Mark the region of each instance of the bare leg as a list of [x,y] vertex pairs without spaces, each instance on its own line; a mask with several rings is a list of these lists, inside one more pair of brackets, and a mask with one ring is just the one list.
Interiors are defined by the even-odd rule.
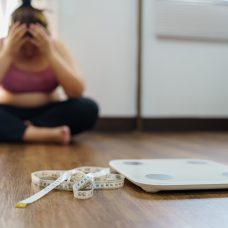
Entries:
[[26,142],[33,142],[52,143],[59,143],[65,145],[69,144],[71,139],[71,135],[70,130],[68,126],[63,126],[51,128],[42,127],[38,127],[33,125],[28,125],[23,136],[23,140]]

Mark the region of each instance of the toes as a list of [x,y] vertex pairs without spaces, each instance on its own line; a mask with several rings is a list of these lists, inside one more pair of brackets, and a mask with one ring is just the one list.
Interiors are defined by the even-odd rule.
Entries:
[[70,143],[71,137],[70,128],[68,126],[64,126],[62,129],[63,137],[63,144],[66,145]]

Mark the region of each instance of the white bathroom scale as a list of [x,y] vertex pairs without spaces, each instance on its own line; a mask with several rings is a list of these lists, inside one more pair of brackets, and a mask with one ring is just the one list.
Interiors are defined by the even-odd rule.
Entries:
[[228,166],[223,164],[207,160],[185,159],[141,159],[139,160],[112,160],[109,164],[111,168],[125,176],[127,179],[143,189],[148,192],[154,192],[172,190],[189,190],[212,189],[228,189]]

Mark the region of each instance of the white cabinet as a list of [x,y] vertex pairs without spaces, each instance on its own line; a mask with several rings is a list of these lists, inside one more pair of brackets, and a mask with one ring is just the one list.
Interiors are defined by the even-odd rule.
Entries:
[[144,61],[143,66],[143,116],[148,118],[155,117],[228,117],[228,93],[227,89],[228,81],[228,43],[224,42],[213,42],[193,40],[171,39],[160,39],[156,37],[155,0],[144,0],[144,34],[143,39],[144,53],[143,57]]

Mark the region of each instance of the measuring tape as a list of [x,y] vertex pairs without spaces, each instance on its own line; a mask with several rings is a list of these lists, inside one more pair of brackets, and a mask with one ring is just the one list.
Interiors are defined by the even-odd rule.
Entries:
[[16,205],[17,208],[24,208],[30,204],[31,204],[38,200],[47,194],[54,189],[69,191],[73,191],[75,197],[79,199],[87,199],[93,197],[93,189],[114,189],[123,187],[124,183],[124,176],[120,174],[116,174],[110,173],[110,168],[96,167],[80,167],[68,171],[56,170],[49,170],[33,172],[31,175],[32,183],[44,188],[39,192],[26,199],[19,202]]

